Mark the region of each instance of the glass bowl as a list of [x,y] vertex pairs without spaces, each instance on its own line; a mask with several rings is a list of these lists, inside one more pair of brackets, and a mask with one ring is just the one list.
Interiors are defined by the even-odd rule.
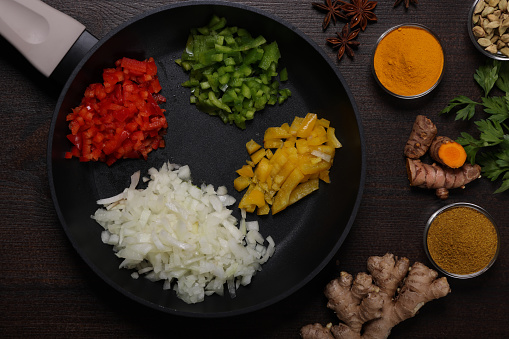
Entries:
[[[441,43],[437,35],[432,32],[429,28],[423,25],[415,23],[405,23],[393,27],[389,29],[382,34],[377,41],[373,50],[371,61],[371,67],[373,75],[377,82],[381,87],[385,91],[395,97],[402,99],[414,99],[419,98],[425,96],[438,86],[441,81],[443,77],[445,66],[445,57],[443,48]],[[435,39],[442,51],[442,67],[440,73],[437,77],[435,82],[431,84],[424,90],[419,93],[405,94],[407,93],[397,93],[384,85],[377,74],[376,63],[375,61],[378,47],[381,41],[394,31],[406,27],[417,28],[423,30],[429,34]],[[422,48],[427,48],[424,41]],[[429,63],[436,62],[435,60],[429,60]]]
[[[479,276],[488,270],[494,263],[497,259],[500,247],[500,235],[496,224],[490,214],[480,206],[470,203],[460,202],[447,205],[439,209],[434,213],[432,214],[427,223],[424,232],[424,248],[429,259],[438,271],[450,277],[461,279],[467,279]],[[452,209],[460,207],[471,209],[480,213],[490,221],[493,226],[497,239],[496,244],[496,248],[492,258],[486,265],[474,272],[466,274],[462,274],[448,271],[439,265],[430,252],[428,241],[428,235],[429,231],[437,217],[442,214],[451,211]],[[441,236],[445,237],[440,239],[447,242],[449,247],[453,247],[457,243],[459,236],[453,236],[452,238],[457,242],[453,243],[451,241],[451,237],[446,238],[446,234]],[[447,254],[441,253],[443,255]]]
[[[498,60],[505,61],[509,60],[509,57],[508,57],[498,51],[496,54],[491,53],[487,51],[477,42],[477,38],[474,36],[473,32],[473,28],[474,26],[472,18],[473,18],[474,12],[476,5],[481,1],[485,1],[483,0],[475,0],[472,5],[468,13],[467,25],[468,31],[469,36],[476,49],[484,55],[490,58]],[[509,33],[509,29],[507,32]]]

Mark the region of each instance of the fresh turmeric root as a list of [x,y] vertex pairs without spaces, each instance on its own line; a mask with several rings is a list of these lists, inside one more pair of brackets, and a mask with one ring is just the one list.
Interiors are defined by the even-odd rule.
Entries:
[[445,136],[437,136],[433,141],[429,149],[430,155],[433,159],[441,164],[446,166],[450,168],[457,168],[461,167],[465,163],[467,156],[466,152],[462,145],[449,138]]
[[325,289],[325,294],[329,300],[327,307],[333,310],[342,322],[337,325],[329,324],[325,327],[317,323],[304,326],[300,331],[301,337],[305,339],[328,338],[332,339],[367,338],[375,339],[388,337],[393,327],[403,321],[414,316],[417,312],[426,302],[446,296],[451,290],[445,277],[437,279],[438,273],[421,263],[417,262],[411,267],[407,258],[398,258],[389,253],[382,257],[375,256],[369,258],[367,268],[371,275],[364,273],[359,273],[353,282],[350,274],[342,272],[340,277],[330,282]]
[[405,156],[412,159],[418,159],[424,155],[428,150],[434,139],[437,133],[437,128],[431,120],[422,115],[418,115],[415,121],[409,138],[406,144],[404,151]]
[[[478,165],[465,164],[467,155],[463,146],[449,138],[444,136],[440,136],[436,137],[437,129],[435,125],[427,118],[419,114],[414,123],[410,137],[405,146],[404,153],[406,156],[406,163],[407,175],[410,182],[410,186],[432,189],[436,189],[436,194],[440,199],[444,200],[449,197],[449,189],[458,188],[464,188],[466,184],[480,177],[481,167]],[[422,162],[419,160],[428,150],[432,159],[438,162],[430,165]]]
[[464,188],[466,184],[480,177],[481,168],[478,164],[472,165],[466,162],[462,167],[455,169],[439,166],[436,164],[429,165],[420,161],[407,158],[406,165],[408,178],[411,186],[414,186],[422,188],[435,189],[438,197],[443,200],[447,199],[449,195],[449,189],[460,188]]

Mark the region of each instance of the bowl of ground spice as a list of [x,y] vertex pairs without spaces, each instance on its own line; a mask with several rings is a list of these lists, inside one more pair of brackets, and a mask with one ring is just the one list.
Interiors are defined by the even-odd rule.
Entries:
[[438,37],[428,28],[419,24],[402,24],[391,28],[381,35],[375,46],[372,59],[372,71],[377,82],[384,90],[396,97],[404,99],[413,99],[425,96],[438,86],[443,76],[445,63],[444,52]]
[[461,202],[444,206],[434,213],[429,219],[424,232],[424,247],[429,259],[440,272],[453,278],[466,279],[476,277],[487,271],[494,263],[498,255],[500,246],[500,238],[497,226],[488,212],[479,206],[469,203]]

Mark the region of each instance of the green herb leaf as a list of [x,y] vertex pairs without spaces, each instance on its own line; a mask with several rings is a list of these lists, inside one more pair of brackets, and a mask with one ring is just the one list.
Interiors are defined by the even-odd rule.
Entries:
[[509,101],[509,96],[507,95],[503,97],[496,96],[486,97],[482,98],[482,102],[485,107],[484,110],[487,113],[492,115],[490,119],[498,122],[502,122],[509,117],[509,109],[508,105]]
[[[503,122],[509,118],[509,65],[503,64],[499,61],[492,61],[485,64],[477,69],[474,78],[484,91],[484,96],[481,102],[477,103],[464,96],[460,96],[450,101],[448,105],[439,114],[448,113],[455,109],[460,108],[456,113],[456,119],[468,120],[474,117],[476,105],[482,105],[485,113],[489,114],[489,118],[475,121],[479,135],[478,139],[464,131],[456,141],[462,145],[467,153],[468,160],[473,164],[477,163],[481,166],[483,175],[492,181],[501,180],[501,186],[493,193],[499,193],[509,190],[509,126]],[[495,84],[502,91],[506,93],[502,96],[488,96]]]
[[480,162],[482,165],[482,171],[485,177],[486,177],[492,181],[495,181],[498,177],[504,173],[504,170],[500,168],[498,164],[496,162],[496,158],[492,155],[484,152],[480,158]]
[[508,189],[509,189],[509,172],[508,172],[504,175],[504,179],[502,184],[498,189],[494,191],[495,194],[504,192],[505,191]]
[[509,92],[509,67],[506,63],[502,63],[500,67],[498,76],[499,76],[496,82],[496,86],[501,90],[506,93],[506,96]]
[[463,105],[467,105],[456,112],[456,116],[455,121],[460,119],[465,120],[470,120],[474,116],[475,112],[475,107],[480,103],[474,101],[467,97],[462,95],[452,99],[449,103],[444,109],[440,111],[440,114],[445,114],[450,112],[454,109],[458,108]]
[[496,82],[498,78],[498,73],[501,65],[499,61],[495,61],[492,63],[487,62],[485,65],[479,67],[474,75],[474,78],[479,85],[481,86],[484,91],[484,96],[487,96],[492,89]]
[[468,158],[471,164],[476,164],[475,159],[478,152],[482,147],[482,141],[476,139],[468,133],[464,132],[462,132],[460,137],[457,138],[456,141],[457,142],[463,146],[467,154],[467,158]]
[[480,163],[484,176],[493,181],[497,180],[502,175],[502,185],[493,193],[500,193],[509,189],[509,138],[506,138],[503,143],[500,144],[500,148],[498,152],[491,153],[486,152],[481,155],[480,159]]
[[488,147],[497,145],[504,141],[504,130],[499,122],[485,119],[486,120],[481,120],[474,122],[478,127],[479,131],[481,131],[480,138],[483,142],[483,147]]

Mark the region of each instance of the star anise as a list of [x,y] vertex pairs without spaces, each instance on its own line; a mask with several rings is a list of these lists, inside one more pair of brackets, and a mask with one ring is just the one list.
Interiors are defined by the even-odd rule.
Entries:
[[340,60],[345,52],[348,56],[352,58],[354,54],[352,47],[357,47],[360,43],[354,40],[357,36],[360,30],[361,29],[357,29],[350,32],[350,25],[348,22],[343,28],[341,34],[336,32],[337,37],[331,38],[327,38],[326,41],[331,44],[333,49],[340,47],[339,48],[337,55],[338,60]]
[[393,6],[393,8],[397,6],[401,3],[404,2],[406,8],[408,8],[410,3],[418,4],[418,0],[396,0]]
[[337,0],[333,2],[330,0],[325,0],[325,4],[313,2],[312,6],[320,10],[327,12],[322,25],[323,30],[326,30],[329,24],[331,19],[336,23],[336,19],[342,18],[343,19],[348,20],[347,16],[341,11],[341,4],[339,4]]
[[359,26],[364,32],[367,25],[368,21],[377,21],[376,15],[372,12],[375,8],[377,4],[377,1],[359,0],[351,0],[351,4],[345,3],[342,6],[343,11],[347,14],[348,17],[351,17],[351,27]]

